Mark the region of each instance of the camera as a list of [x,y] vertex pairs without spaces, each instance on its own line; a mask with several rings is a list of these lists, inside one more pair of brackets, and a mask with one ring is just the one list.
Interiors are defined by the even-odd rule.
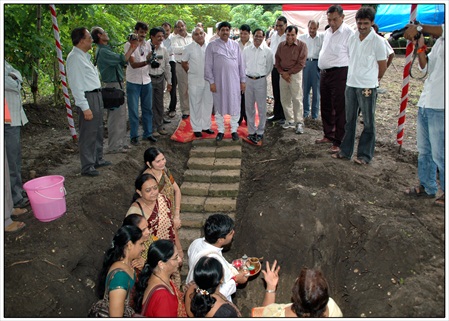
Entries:
[[[394,39],[394,40],[398,40],[401,36],[402,38],[404,34],[408,27],[407,26],[400,29],[396,30],[395,30],[391,33],[390,37]],[[418,32],[414,38],[416,40],[418,40],[421,36],[421,32]],[[411,22],[409,23],[417,25],[421,24],[417,21],[413,21],[415,22]]]
[[155,69],[160,67],[160,63],[158,61],[159,59],[163,59],[163,56],[161,55],[157,55],[155,51],[155,47],[153,45],[151,46],[152,50],[151,56],[148,60],[151,67]]
[[139,39],[139,36],[137,34],[133,33],[132,33],[128,35],[127,39],[129,42],[134,41]]

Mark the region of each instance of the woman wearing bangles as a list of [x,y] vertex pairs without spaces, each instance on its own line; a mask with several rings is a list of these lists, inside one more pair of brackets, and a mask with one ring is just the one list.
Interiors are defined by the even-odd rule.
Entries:
[[222,284],[224,275],[223,267],[219,261],[212,257],[203,256],[205,257],[200,258],[194,268],[194,272],[193,279],[195,280],[186,285],[185,300],[185,304],[187,316],[192,317],[241,317],[241,313],[233,303],[228,301],[217,289]]
[[300,273],[293,286],[292,291],[292,303],[286,304],[275,304],[275,291],[279,279],[278,274],[279,268],[275,270],[276,260],[270,270],[269,262],[267,262],[267,271],[262,271],[267,284],[267,288],[262,308],[253,308],[253,317],[343,317],[342,313],[340,309],[333,299],[329,297],[327,280],[324,277],[320,270],[305,268],[301,269]]
[[136,278],[135,272],[131,265],[132,260],[138,258],[144,249],[142,232],[138,227],[132,226],[122,226],[115,234],[110,248],[104,253],[103,265],[99,275],[97,291],[98,298],[102,298],[107,292],[109,300],[109,317],[131,317],[133,312],[129,307],[129,294],[134,285]]
[[134,299],[136,312],[145,317],[186,317],[182,293],[170,279],[171,275],[178,270],[180,259],[176,247],[168,240],[158,240],[150,245],[148,252],[148,257],[136,285],[136,289]]
[[[170,211],[171,201],[164,195],[159,193],[159,190],[156,178],[150,174],[143,174],[136,177],[135,186],[136,191],[133,197],[133,202],[126,215],[137,214],[144,216],[148,223],[149,232],[158,239],[163,239],[172,241],[175,245],[178,251],[180,259],[180,265],[182,264],[183,254],[181,243],[175,229],[171,209]],[[181,285],[181,279],[179,269],[173,275],[173,279],[179,288]]]

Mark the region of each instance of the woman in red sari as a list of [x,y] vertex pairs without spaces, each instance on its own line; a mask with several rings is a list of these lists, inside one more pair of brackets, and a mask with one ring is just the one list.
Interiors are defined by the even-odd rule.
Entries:
[[148,317],[186,317],[182,293],[170,278],[173,273],[177,271],[180,262],[180,258],[176,248],[173,243],[167,240],[158,240],[150,245],[148,252],[148,257],[140,276],[136,288],[134,300],[136,304],[135,310],[143,316]]

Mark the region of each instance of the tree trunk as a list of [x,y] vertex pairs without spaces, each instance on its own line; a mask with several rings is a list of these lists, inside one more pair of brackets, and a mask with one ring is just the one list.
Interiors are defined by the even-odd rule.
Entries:
[[[34,64],[32,75],[31,92],[32,92],[34,104],[37,104],[38,83],[38,73],[40,62],[40,61],[39,57],[34,57],[33,60],[34,61],[33,66]],[[36,10],[37,8],[37,35],[40,35],[41,29],[42,19],[41,6],[42,5],[38,4]]]

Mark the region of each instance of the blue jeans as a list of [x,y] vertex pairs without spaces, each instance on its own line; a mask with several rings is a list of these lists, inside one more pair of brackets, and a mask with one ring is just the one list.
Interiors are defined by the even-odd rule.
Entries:
[[308,117],[310,113],[310,90],[312,90],[312,119],[317,119],[318,118],[320,106],[319,107],[320,97],[320,71],[317,65],[318,61],[311,61],[307,60],[305,68],[303,70],[302,88],[303,90],[303,106],[304,118]]
[[152,124],[153,120],[152,101],[152,85],[151,83],[144,85],[127,82],[127,98],[128,108],[130,127],[130,139],[139,137],[138,133],[139,123],[139,116],[138,112],[139,108],[139,98],[140,96],[142,118],[143,134],[143,138],[146,138],[152,135],[153,131]]
[[357,158],[362,159],[368,163],[371,161],[374,155],[375,141],[375,115],[377,92],[376,88],[363,89],[346,86],[345,95],[345,107],[346,115],[345,134],[340,147],[340,154],[345,157],[349,158],[353,155],[359,109],[361,110],[363,116],[364,128],[361,134],[357,150]]
[[421,185],[424,187],[427,194],[436,194],[438,190],[438,186],[436,180],[436,170],[438,167],[439,173],[441,190],[445,191],[445,119],[444,110],[425,108],[419,107],[418,111],[417,130],[418,165],[418,175]]

